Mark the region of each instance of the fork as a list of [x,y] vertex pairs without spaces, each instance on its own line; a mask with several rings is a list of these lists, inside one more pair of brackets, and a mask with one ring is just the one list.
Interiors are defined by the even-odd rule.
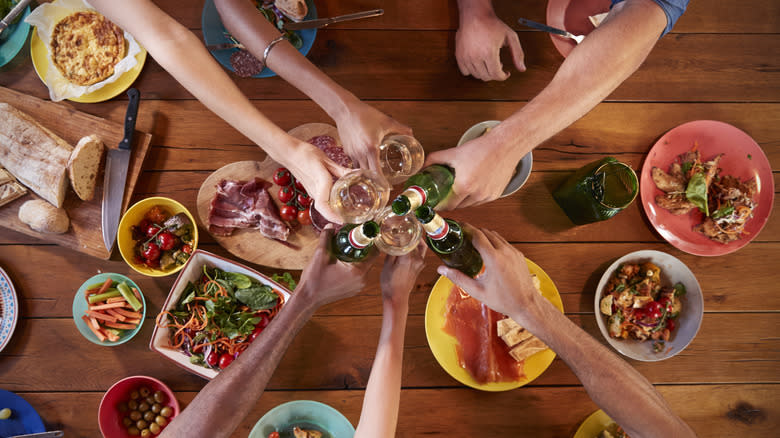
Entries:
[[575,35],[567,31],[556,28],[522,18],[519,18],[518,21],[522,25],[540,30],[557,35],[572,39],[578,44],[582,42],[586,35]]

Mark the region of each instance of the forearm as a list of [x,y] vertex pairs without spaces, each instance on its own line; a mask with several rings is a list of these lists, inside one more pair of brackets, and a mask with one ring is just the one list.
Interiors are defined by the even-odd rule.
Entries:
[[582,383],[592,400],[633,437],[657,437],[661,436],[688,437],[696,436],[693,432],[669,407],[663,398],[641,374],[573,323],[541,296],[535,295],[532,306],[510,315],[514,319],[524,322],[526,328],[553,349],[569,366]]
[[367,386],[360,419],[355,436],[357,438],[394,438],[397,424],[402,374],[402,365],[404,338],[408,309],[408,297],[403,303],[393,304],[388,300],[384,300],[382,328],[376,354]]
[[500,152],[509,155],[514,161],[518,161],[530,151],[583,116],[611,93],[626,79],[637,70],[652,49],[666,24],[665,13],[651,0],[628,0],[615,6],[608,19],[577,46],[564,61],[549,84],[526,105],[499,125],[489,133]]
[[[332,118],[338,120],[344,112],[348,111],[348,106],[359,101],[354,95],[342,87],[321,71],[289,43],[284,41],[274,46],[267,59],[268,67],[292,85],[308,96],[327,112]],[[214,0],[225,27],[256,57],[262,59],[264,50],[271,41],[280,35],[279,31],[260,13],[251,0]]]
[[301,284],[283,309],[256,340],[229,366],[203,388],[183,412],[174,419],[169,426],[165,428],[161,437],[206,436],[214,438],[229,437],[256,404],[292,340],[314,312],[315,308],[304,292],[308,285]]

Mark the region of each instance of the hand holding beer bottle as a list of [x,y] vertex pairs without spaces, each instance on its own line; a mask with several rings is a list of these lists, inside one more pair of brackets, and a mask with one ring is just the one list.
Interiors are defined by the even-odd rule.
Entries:
[[331,246],[331,252],[341,261],[350,263],[362,261],[368,257],[374,249],[374,241],[379,234],[379,225],[373,221],[369,221],[362,224],[348,224],[344,226],[333,235]]
[[429,206],[423,206],[415,209],[415,214],[421,223],[426,234],[426,243],[447,266],[458,270],[471,277],[475,277],[482,273],[483,267],[483,261],[479,253],[472,244],[470,236],[465,233],[456,221],[442,218]]
[[403,215],[410,211],[415,211],[418,207],[423,206],[436,207],[450,192],[454,182],[454,174],[453,169],[445,165],[435,164],[425,168],[420,172],[410,177],[405,184],[405,191],[395,199],[392,204],[393,212],[398,215]]

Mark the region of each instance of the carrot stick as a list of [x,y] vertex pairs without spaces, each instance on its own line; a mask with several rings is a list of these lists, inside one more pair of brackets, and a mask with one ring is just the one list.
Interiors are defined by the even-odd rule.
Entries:
[[113,322],[105,322],[104,325],[108,327],[120,329],[134,329],[138,326],[135,324],[128,324]]
[[105,341],[106,337],[102,332],[100,329],[95,329],[92,325],[89,318],[85,315],[83,315],[82,318],[87,324],[89,328],[96,336],[101,342]]
[[120,297],[115,297],[107,299],[106,302],[107,304],[116,303],[118,302],[125,303],[126,301],[123,297],[119,296]]
[[106,310],[106,313],[117,318],[117,320],[121,322],[125,322],[128,318],[123,315],[119,314],[115,309],[110,308]]
[[103,310],[116,308],[121,307],[123,307],[125,303],[123,302],[116,302],[114,303],[98,305],[93,305],[89,306],[89,310]]
[[92,325],[96,330],[100,330],[101,328],[96,318],[92,317],[89,317],[89,320]]
[[141,321],[141,319],[139,318],[134,319],[128,318],[123,322],[130,324],[139,324]]
[[120,314],[129,318],[134,318],[138,319],[142,318],[142,314],[138,312],[131,312],[121,308],[113,309]]
[[115,317],[102,313],[99,311],[91,310],[87,310],[85,313],[89,316],[98,319],[114,323],[118,320]]
[[114,342],[119,340],[119,336],[118,336],[110,331],[105,331],[107,337],[109,341]]
[[136,288],[132,288],[132,290],[134,294],[139,301],[142,301],[140,293]]
[[113,284],[113,280],[111,278],[107,278],[97,291],[94,290],[96,289],[88,290],[86,291],[85,295],[90,295],[93,293],[100,294],[105,293],[108,288]]

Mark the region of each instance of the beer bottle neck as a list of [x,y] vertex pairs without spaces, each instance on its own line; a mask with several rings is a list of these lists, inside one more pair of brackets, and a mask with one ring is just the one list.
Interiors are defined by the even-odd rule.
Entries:
[[377,235],[376,231],[370,222],[355,227],[348,233],[348,238],[350,245],[358,249],[361,249],[369,246]]
[[398,215],[403,215],[411,211],[413,211],[427,202],[427,191],[418,185],[412,185],[404,190],[395,200],[392,205],[393,212]]
[[450,227],[448,222],[438,214],[436,214],[431,221],[422,224],[423,227],[426,233],[431,239],[436,240],[442,240],[448,235],[450,231]]

